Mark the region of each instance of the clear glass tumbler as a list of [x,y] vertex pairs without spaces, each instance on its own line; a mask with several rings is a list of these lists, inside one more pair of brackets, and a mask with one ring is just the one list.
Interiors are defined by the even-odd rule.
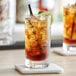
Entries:
[[64,31],[63,38],[64,36],[63,41],[63,49],[68,52],[68,51],[72,50],[73,47],[76,47],[76,4],[75,0],[68,0],[68,3],[65,3],[65,6],[63,12],[64,16],[63,14],[64,27]]
[[[10,18],[10,13],[12,17],[12,15],[14,15],[9,12],[10,11],[10,7],[11,3],[10,5],[10,0],[0,0],[0,46],[9,45],[15,44],[14,43],[14,22],[13,18]],[[13,10],[13,9],[12,8],[12,10]]]
[[46,15],[37,15],[33,16],[27,16],[25,19],[25,57],[26,55],[25,60],[25,66],[31,68],[43,68],[48,67],[49,63],[49,59],[50,45],[50,28],[51,30],[50,25],[50,17]]
[[[14,23],[13,19],[10,18],[9,15],[10,14],[9,11],[10,6],[9,1],[10,0],[0,0],[0,46],[9,45],[14,44]],[[12,13],[11,15],[13,15]]]

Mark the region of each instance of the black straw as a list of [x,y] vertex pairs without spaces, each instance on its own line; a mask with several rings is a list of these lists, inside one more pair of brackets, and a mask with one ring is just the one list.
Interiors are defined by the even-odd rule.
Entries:
[[72,40],[73,30],[74,32],[75,21],[76,13],[75,13],[73,21],[72,30],[71,34],[71,38]]
[[30,15],[33,15],[32,10],[30,4],[28,4],[29,9],[30,13]]

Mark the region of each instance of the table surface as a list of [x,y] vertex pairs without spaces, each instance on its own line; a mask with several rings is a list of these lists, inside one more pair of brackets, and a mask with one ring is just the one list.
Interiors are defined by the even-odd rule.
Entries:
[[[53,63],[55,63],[64,68],[64,73],[60,74],[35,74],[23,75],[16,71],[15,68],[15,64],[24,64],[24,62],[25,54],[24,49],[18,49],[14,50],[0,50],[0,76],[76,76],[76,57],[74,56],[62,56],[54,53],[50,53],[50,61]],[[59,49],[63,49],[58,47],[57,48],[53,48],[50,50]]]

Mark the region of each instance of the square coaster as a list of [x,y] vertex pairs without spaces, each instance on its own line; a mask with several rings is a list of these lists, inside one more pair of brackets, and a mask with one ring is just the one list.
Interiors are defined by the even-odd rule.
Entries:
[[62,47],[61,49],[53,49],[53,53],[54,52],[58,54],[67,56],[72,55],[70,56],[76,55],[76,49],[70,50],[71,51],[67,50],[69,51],[64,51]]
[[21,65],[15,65],[15,69],[19,72],[23,74],[29,74],[33,73],[31,74],[35,73],[33,74],[40,73],[63,73],[64,71],[64,69],[59,66],[55,64],[51,63],[48,67],[42,69],[38,69],[26,68],[25,65],[19,64]]

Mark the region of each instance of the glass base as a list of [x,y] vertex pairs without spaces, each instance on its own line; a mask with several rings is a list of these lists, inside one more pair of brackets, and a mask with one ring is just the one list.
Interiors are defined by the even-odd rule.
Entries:
[[15,40],[14,42],[12,38],[3,38],[5,39],[0,39],[0,46],[2,46],[11,45],[15,43]]
[[25,66],[29,68],[37,69],[42,68],[40,69],[48,67],[49,64],[48,64],[47,60],[39,61],[32,61],[28,59],[25,59]]
[[63,43],[63,50],[66,52],[73,51],[71,52],[76,52],[76,44],[69,44]]

